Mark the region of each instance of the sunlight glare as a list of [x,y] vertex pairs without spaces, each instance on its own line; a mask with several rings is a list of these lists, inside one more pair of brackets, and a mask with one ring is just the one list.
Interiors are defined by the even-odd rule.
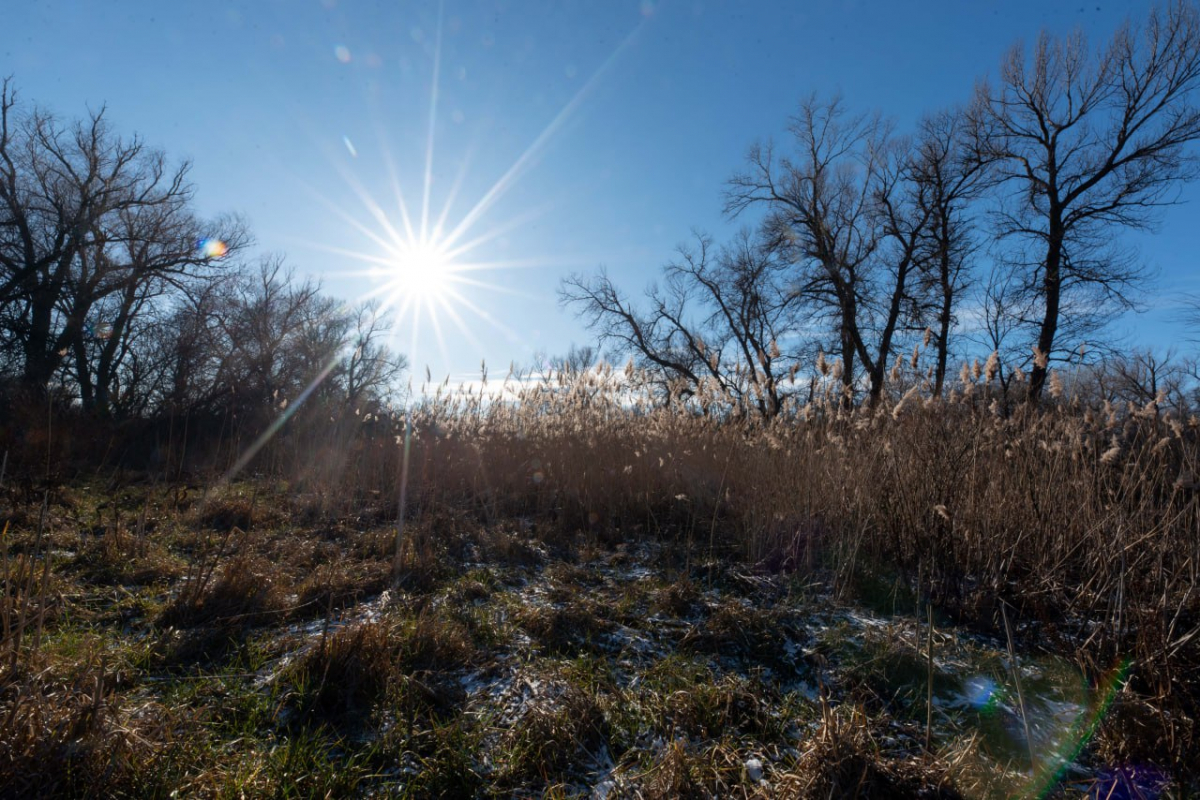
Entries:
[[441,301],[451,290],[455,267],[445,251],[436,245],[426,244],[418,244],[398,249],[389,259],[390,265],[381,270],[381,277],[389,284],[389,288],[406,302],[423,303],[427,301]]
[[[433,208],[434,160],[442,67],[443,9],[440,1],[432,49],[432,75],[419,206],[414,208],[407,203],[387,132],[376,122],[379,150],[396,204],[393,214],[348,169],[336,168],[378,227],[358,218],[310,186],[306,190],[375,246],[365,251],[313,243],[307,245],[367,263],[367,269],[345,273],[372,277],[376,284],[359,298],[364,301],[379,298],[378,313],[412,321],[407,350],[410,358],[418,358],[418,333],[425,324],[433,335],[445,361],[449,360],[442,322],[448,322],[476,347],[481,346],[467,323],[473,318],[487,323],[513,342],[519,335],[466,295],[467,290],[532,297],[507,285],[498,285],[475,278],[480,272],[523,267],[561,266],[575,259],[513,259],[472,257],[478,250],[535,219],[555,204],[550,202],[502,222],[484,226],[483,219],[499,200],[528,172],[644,28],[645,18],[623,39],[510,166],[461,217],[449,224],[451,211],[467,173],[474,145],[466,153],[440,209]],[[341,141],[350,157],[356,160],[361,153],[346,135]],[[347,64],[350,58],[349,49],[339,45],[338,58]]]

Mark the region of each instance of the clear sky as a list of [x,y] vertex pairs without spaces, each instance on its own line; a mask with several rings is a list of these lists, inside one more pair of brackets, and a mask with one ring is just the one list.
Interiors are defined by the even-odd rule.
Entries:
[[[750,2],[600,0],[568,2],[435,0],[73,1],[7,0],[0,25],[0,75],[12,75],[23,97],[68,117],[104,103],[117,130],[139,134],[174,157],[191,159],[201,213],[244,212],[263,252],[284,252],[300,273],[321,277],[330,293],[351,300],[382,285],[361,272],[388,255],[389,227],[408,239],[394,187],[400,187],[415,236],[442,223],[443,237],[467,221],[456,245],[477,244],[456,261],[494,268],[458,273],[483,285],[459,283],[450,304],[465,332],[443,307],[435,325],[426,312],[418,327],[413,371],[468,378],[485,358],[493,375],[541,350],[557,353],[590,337],[554,297],[559,278],[602,265],[630,292],[640,291],[695,226],[722,236],[738,226],[721,216],[721,189],[754,140],[779,135],[802,96],[841,92],[851,107],[895,116],[903,130],[923,112],[967,100],[976,79],[996,69],[1007,46],[1044,28],[1062,34],[1079,25],[1098,44],[1128,15],[1144,18],[1148,2],[1026,0]],[[1195,220],[1200,219],[1200,190],[1192,185],[1166,217],[1161,234],[1133,240],[1160,275],[1148,315],[1121,323],[1137,340],[1166,346],[1183,334],[1173,310],[1181,292],[1200,292]],[[412,350],[412,310],[400,327],[400,350]]]

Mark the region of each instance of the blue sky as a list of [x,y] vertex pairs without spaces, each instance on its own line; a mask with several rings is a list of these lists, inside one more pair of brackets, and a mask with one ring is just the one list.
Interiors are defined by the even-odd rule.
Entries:
[[[392,174],[418,229],[423,205],[435,71],[437,82],[427,226],[431,229],[452,196],[443,227],[452,229],[501,182],[461,240],[485,239],[462,260],[510,265],[466,274],[490,286],[464,285],[454,306],[468,331],[440,313],[441,343],[425,315],[413,355],[417,372],[466,377],[486,358],[493,375],[541,350],[557,353],[590,337],[554,299],[560,277],[604,264],[625,289],[640,291],[694,227],[725,235],[740,225],[721,216],[721,189],[754,140],[779,135],[800,97],[841,92],[851,108],[884,111],[905,128],[923,112],[967,100],[976,79],[995,69],[1008,46],[1045,28],[1061,34],[1081,25],[1096,44],[1106,38],[1125,16],[1144,17],[1148,2],[853,1],[847,2],[517,2],[360,2],[356,0],[256,0],[252,2],[23,2],[7,7],[0,49],[0,75],[12,75],[23,96],[68,117],[106,102],[113,125],[192,163],[200,212],[238,211],[248,215],[260,250],[285,253],[299,272],[321,277],[330,293],[351,300],[379,286],[358,273],[370,265],[346,252],[380,257],[386,228],[368,209],[372,202],[402,231]],[[1120,323],[1138,341],[1167,346],[1184,332],[1172,318],[1179,293],[1200,291],[1194,233],[1200,189],[1190,186],[1157,235],[1130,239],[1161,275],[1147,315]],[[412,349],[410,318],[400,325],[400,350]]]

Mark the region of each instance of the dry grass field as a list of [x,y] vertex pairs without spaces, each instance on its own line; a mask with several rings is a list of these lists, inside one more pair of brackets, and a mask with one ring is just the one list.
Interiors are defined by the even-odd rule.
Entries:
[[217,455],[246,450],[238,441],[211,448],[209,468],[84,469],[71,466],[69,420],[40,445],[46,480],[10,466],[4,479],[0,614],[0,796],[799,797],[1184,796],[1197,788],[1200,632],[1200,429],[1160,406],[1095,407],[1064,397],[1038,410],[1007,403],[985,371],[967,372],[948,400],[929,400],[914,391],[871,408],[841,410],[832,385],[814,383],[813,400],[766,423],[728,418],[694,397],[669,409],[649,405],[621,373],[605,368],[524,385],[505,401],[465,392],[437,395],[412,410],[408,442],[402,417],[358,417],[336,429],[299,417],[236,476],[221,472]]

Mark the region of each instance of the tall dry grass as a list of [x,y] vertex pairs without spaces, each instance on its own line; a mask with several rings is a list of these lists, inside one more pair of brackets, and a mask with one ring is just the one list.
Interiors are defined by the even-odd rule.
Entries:
[[[437,527],[442,514],[474,515],[491,556],[518,545],[503,532],[516,524],[536,526],[541,538],[654,536],[673,543],[691,563],[731,559],[755,570],[805,570],[847,596],[883,582],[928,600],[941,612],[1004,637],[1004,606],[1024,646],[1046,648],[1073,658],[1096,684],[1119,667],[1130,678],[1112,718],[1139,736],[1103,743],[1114,759],[1173,758],[1174,769],[1200,762],[1194,721],[1200,713],[1200,688],[1192,677],[1200,666],[1200,421],[1155,401],[1141,406],[1089,403],[1052,381],[1053,400],[1036,409],[1022,403],[1019,372],[1002,388],[994,360],[964,370],[949,397],[932,398],[919,372],[897,368],[892,396],[873,408],[847,406],[839,390],[836,365],[824,364],[779,416],[767,421],[739,414],[736,404],[712,391],[663,401],[635,371],[608,368],[512,382],[505,390],[437,390],[404,413],[357,409],[337,418],[301,409],[245,469],[283,481],[307,514],[425,522],[398,526],[397,563],[411,584],[461,541]],[[4,617],[27,633],[44,600],[24,605],[44,585],[31,578],[31,555],[9,555]],[[225,531],[254,522],[253,509],[229,520],[200,504],[196,518]],[[241,453],[227,441],[207,450],[228,455],[227,469]],[[196,577],[237,573],[213,560]],[[217,605],[207,594],[182,605],[194,611]],[[512,551],[507,558],[536,558],[536,554]],[[198,593],[212,581],[195,580]]]
[[[809,403],[794,403],[770,422],[745,418],[719,396],[676,398],[666,406],[638,388],[636,376],[606,368],[519,384],[505,393],[439,391],[410,410],[411,438],[404,493],[408,518],[450,506],[475,508],[482,523],[522,516],[561,531],[668,536],[698,559],[733,556],[761,569],[821,569],[840,592],[851,592],[869,575],[904,584],[956,618],[1002,635],[1001,604],[1007,604],[1025,642],[1070,654],[1095,681],[1130,660],[1130,692],[1153,701],[1153,740],[1141,743],[1149,753],[1166,746],[1176,754],[1194,752],[1192,719],[1200,710],[1200,690],[1190,677],[1200,664],[1200,485],[1200,423],[1153,402],[1141,407],[1086,403],[1056,389],[1057,399],[1035,410],[1020,402],[1021,377],[1002,389],[990,364],[965,370],[949,398],[930,398],[918,376],[898,375],[896,395],[874,408],[844,408],[832,373],[813,381]],[[278,443],[273,463],[284,466],[299,486],[321,486],[349,511],[374,502],[386,513],[399,499],[406,428],[399,416],[361,420],[334,462],[315,455],[302,434]]]

